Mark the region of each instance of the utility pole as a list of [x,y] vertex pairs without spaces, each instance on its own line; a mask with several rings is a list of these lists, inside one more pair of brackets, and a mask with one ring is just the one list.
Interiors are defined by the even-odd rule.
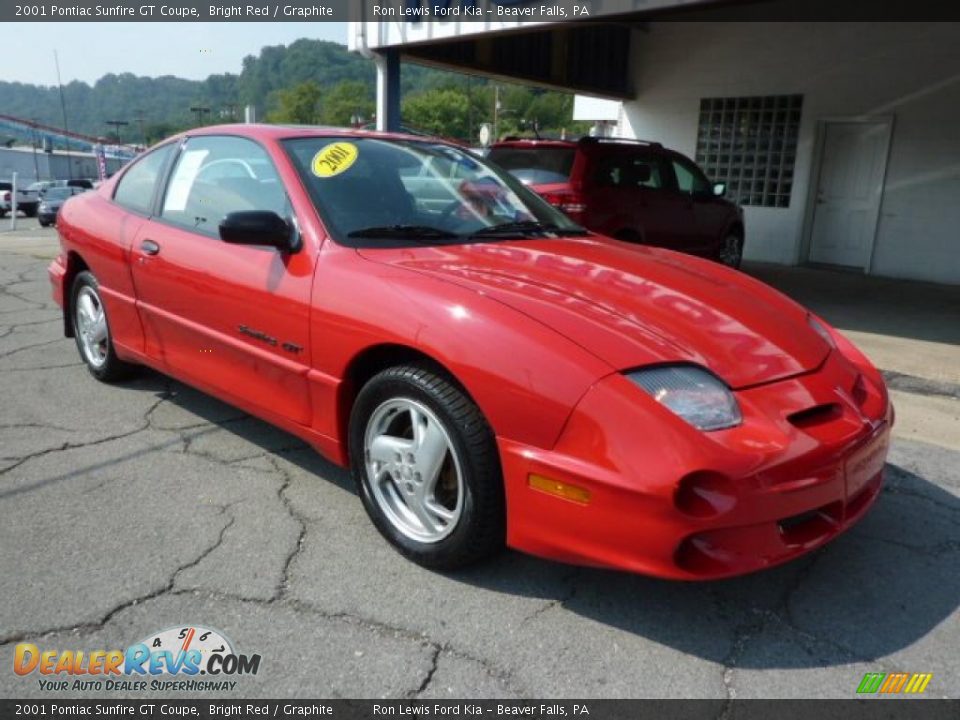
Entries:
[[121,144],[120,135],[120,129],[121,127],[129,125],[129,122],[125,120],[104,120],[105,124],[109,126],[114,127],[114,133],[116,144]]
[[37,129],[37,119],[32,117],[32,152],[35,169],[35,180],[40,181],[38,158],[37,160],[37,148],[39,141],[39,137]]
[[204,106],[191,106],[190,111],[196,113],[196,118],[197,126],[201,126],[203,123],[203,116],[206,112],[208,115],[211,111],[211,108]]
[[145,125],[144,121],[145,113],[142,109],[139,109],[134,111],[138,119],[139,125],[141,144],[144,149],[147,145],[145,130]]
[[60,102],[61,106],[65,137],[65,153],[67,162],[69,179],[73,179],[73,173],[69,145],[70,142],[66,108],[60,71],[57,51],[54,50],[55,65],[56,69],[58,84]]
[[474,123],[471,87],[472,83],[472,76],[468,74],[466,76],[466,93],[468,105],[467,112],[467,137],[472,143],[473,137],[473,129]]

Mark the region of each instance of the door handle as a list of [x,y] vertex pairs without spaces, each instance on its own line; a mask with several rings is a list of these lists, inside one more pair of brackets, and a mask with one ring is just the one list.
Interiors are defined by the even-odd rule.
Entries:
[[144,254],[149,255],[157,255],[160,250],[160,246],[155,242],[148,239],[144,239],[141,243],[140,247]]

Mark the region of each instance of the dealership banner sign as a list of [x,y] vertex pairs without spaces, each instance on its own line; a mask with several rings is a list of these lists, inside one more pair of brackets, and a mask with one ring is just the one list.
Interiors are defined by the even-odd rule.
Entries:
[[[525,23],[606,20],[616,20],[618,16],[661,16],[677,10],[679,19],[708,19],[729,20],[942,20],[960,19],[960,4],[943,0],[917,0],[911,3],[893,3],[881,1],[870,3],[794,3],[790,6],[775,2],[729,3],[722,0],[304,0],[174,0],[167,2],[136,0],[73,0],[10,2],[0,2],[0,22],[84,22],[296,22],[389,21],[409,23],[481,23],[495,29],[499,23]],[[693,17],[679,12],[692,10],[702,14]]]

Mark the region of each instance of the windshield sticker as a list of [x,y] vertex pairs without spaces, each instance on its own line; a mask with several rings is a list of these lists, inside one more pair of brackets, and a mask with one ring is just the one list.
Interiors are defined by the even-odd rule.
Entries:
[[312,171],[315,176],[321,178],[329,178],[344,172],[352,166],[358,155],[358,149],[354,144],[347,142],[336,142],[326,146],[316,153],[311,164]]

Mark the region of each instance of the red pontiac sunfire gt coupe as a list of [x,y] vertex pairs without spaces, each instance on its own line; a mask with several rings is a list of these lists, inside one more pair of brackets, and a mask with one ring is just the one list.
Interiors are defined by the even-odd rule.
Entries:
[[351,470],[367,511],[382,535],[408,557],[426,566],[449,569],[485,557],[504,545],[549,558],[679,579],[718,578],[770,567],[818,547],[858,521],[878,496],[893,414],[881,375],[849,341],[803,308],[756,280],[709,261],[610,239],[585,231],[502,170],[458,147],[428,138],[357,131],[253,125],[204,128],[156,145],[97,190],[68,200],[58,218],[63,252],[48,268],[55,299],[64,308],[65,328],[95,378],[112,382],[138,363],[183,380],[284,428]]

